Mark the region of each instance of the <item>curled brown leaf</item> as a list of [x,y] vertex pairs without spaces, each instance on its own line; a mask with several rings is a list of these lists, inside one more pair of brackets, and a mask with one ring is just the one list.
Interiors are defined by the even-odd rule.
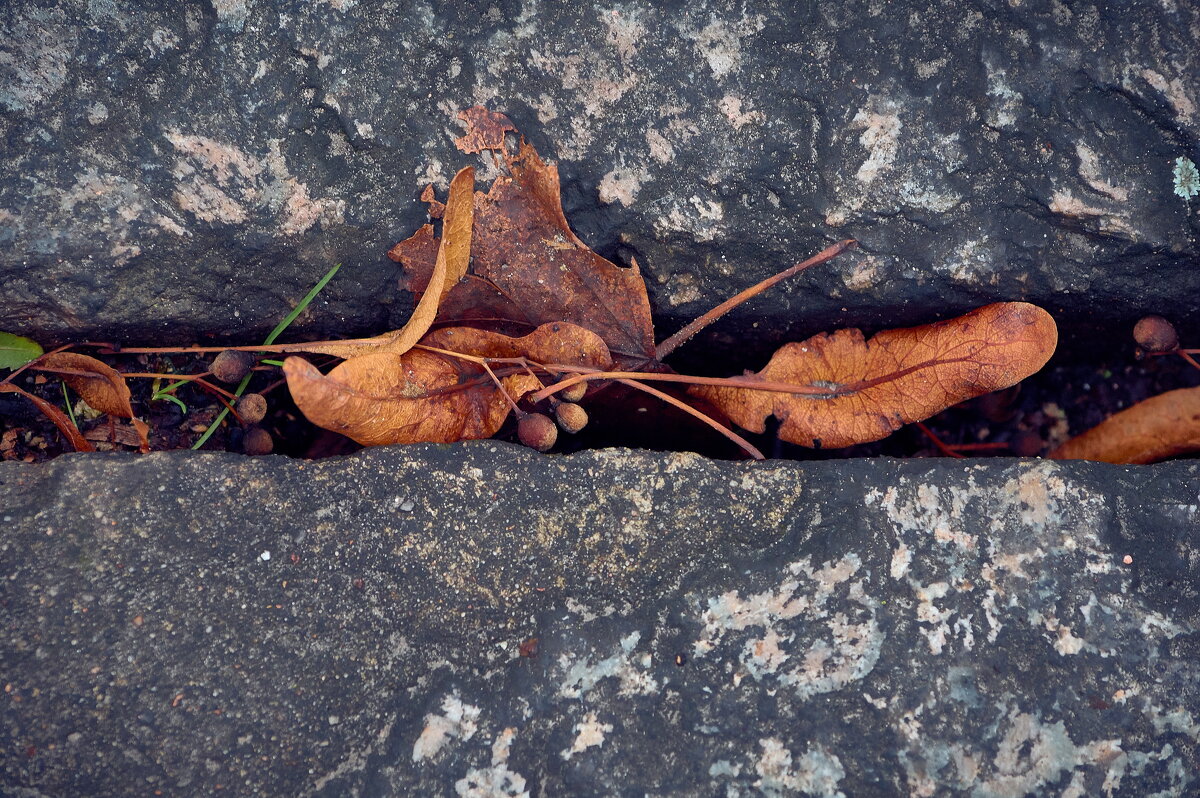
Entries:
[[919,327],[884,331],[867,340],[854,328],[815,336],[803,342],[788,344],[778,350],[766,368],[750,378],[824,390],[822,394],[791,394],[731,387],[695,386],[690,392],[713,403],[735,423],[754,432],[764,432],[766,418],[773,415],[781,421],[780,436],[790,442],[817,448],[841,447],[881,439],[905,424],[921,420],[961,401],[1010,386],[1039,370],[1053,353],[1058,338],[1055,323],[1048,313],[1032,304],[1015,302],[991,304],[955,319]]
[[474,169],[469,167],[461,170],[452,181],[444,215],[443,232],[436,254],[429,284],[439,286],[438,290],[427,290],[422,296],[407,323],[399,330],[370,338],[279,346],[282,351],[326,354],[349,359],[382,352],[402,354],[410,350],[429,331],[435,320],[442,299],[466,274],[470,262],[474,208]]
[[44,357],[36,366],[41,369],[59,373],[62,379],[91,407],[100,412],[123,418],[134,418],[131,403],[131,394],[123,376],[114,369],[96,358],[72,352],[57,352]]
[[85,438],[67,415],[53,404],[10,383],[0,383],[0,393],[16,393],[28,399],[56,426],[77,452],[90,452],[95,451],[94,446]]
[[[466,362],[436,353],[415,349],[400,356],[386,351],[344,361],[326,376],[302,358],[293,356],[284,361],[284,370],[294,401],[307,418],[316,425],[343,434],[364,445],[424,442],[446,443],[494,436],[511,410],[507,400],[481,370]],[[503,386],[515,398],[534,390],[540,384],[536,377],[521,372],[500,379]]]
[[1052,459],[1072,459],[1097,461],[1118,464],[1145,464],[1200,450],[1200,387],[1174,390],[1149,398],[1113,415],[1095,427],[1068,440],[1048,455]]

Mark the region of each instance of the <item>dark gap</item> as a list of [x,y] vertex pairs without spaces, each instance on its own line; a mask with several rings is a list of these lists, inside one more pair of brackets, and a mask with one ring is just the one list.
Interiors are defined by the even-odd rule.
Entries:
[[[1200,386],[1200,372],[1175,355],[1134,359],[1132,342],[1121,351],[1115,347],[1090,364],[1060,353],[1043,370],[1012,389],[964,402],[924,422],[945,445],[1003,443],[1005,447],[966,452],[971,457],[1044,455],[1053,445],[1146,398],[1173,389]],[[582,402],[591,420],[579,434],[560,433],[555,454],[616,446],[667,451],[689,451],[720,459],[743,459],[740,449],[697,420],[647,394],[615,384],[589,394]],[[130,379],[135,412],[151,426],[153,450],[190,448],[221,407],[211,395],[189,383],[175,394],[188,407],[187,413],[170,401],[151,401],[152,380]],[[258,425],[270,434],[276,453],[299,458],[318,458],[348,454],[362,447],[346,438],[311,425],[295,406],[282,383],[268,393],[269,415]],[[784,442],[778,436],[779,421],[769,418],[765,433],[740,433],[769,457],[798,460],[823,460],[856,457],[905,457],[942,456],[932,441],[913,424],[880,441],[841,449],[811,449]],[[0,394],[0,459],[42,461],[71,450],[55,427],[23,397]],[[170,371],[186,374],[207,371],[211,358],[192,355],[105,356],[105,361],[124,371]],[[63,409],[64,401],[60,382],[51,376],[27,373],[15,380],[19,386]],[[108,445],[108,417],[78,418],[79,427],[99,449],[136,450],[120,441]],[[204,449],[242,451],[245,439],[241,427],[230,418],[210,438]],[[725,362],[708,359],[698,371],[726,375],[740,373],[746,363],[732,355]],[[261,391],[283,378],[277,368],[255,373],[249,391]],[[496,438],[516,442],[516,424],[511,418]],[[659,383],[656,387],[679,396],[681,390]],[[533,409],[551,414],[549,405]]]

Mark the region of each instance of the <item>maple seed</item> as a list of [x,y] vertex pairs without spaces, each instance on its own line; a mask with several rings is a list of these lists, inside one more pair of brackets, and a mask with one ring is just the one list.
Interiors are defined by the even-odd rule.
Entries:
[[1133,336],[1138,345],[1147,352],[1163,352],[1175,350],[1179,343],[1177,332],[1171,322],[1160,316],[1150,315],[1139,320],[1134,327]]
[[211,364],[210,370],[214,377],[225,383],[237,383],[247,375],[256,363],[257,357],[251,353],[233,350],[224,350],[218,354]]
[[557,440],[557,427],[546,414],[532,413],[522,417],[518,424],[518,437],[523,444],[542,452],[546,452],[554,446]]
[[265,417],[268,406],[265,397],[257,393],[247,393],[238,400],[237,407],[237,412],[243,424],[248,425],[258,423]]
[[587,382],[578,382],[561,391],[556,395],[564,402],[578,402],[583,399],[587,391]]
[[589,419],[586,411],[580,405],[570,402],[561,402],[553,409],[559,426],[566,432],[572,434],[577,433],[587,425]]
[[270,453],[273,449],[273,439],[268,431],[260,427],[251,427],[245,431],[243,439],[243,450],[246,455],[265,455]]

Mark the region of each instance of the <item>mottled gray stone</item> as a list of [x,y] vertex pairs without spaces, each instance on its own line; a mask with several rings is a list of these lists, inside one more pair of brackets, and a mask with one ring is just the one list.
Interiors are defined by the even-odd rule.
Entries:
[[1174,163],[1200,160],[1200,6],[1189,2],[1079,3],[976,0],[939,6],[862,0],[840,3],[509,2],[481,3],[202,0],[137,3],[14,0],[0,9],[0,133],[6,151],[0,185],[0,328],[53,340],[96,337],[162,341],[262,335],[334,261],[347,267],[301,324],[312,335],[376,331],[400,324],[411,306],[383,252],[425,220],[417,195],[429,180],[442,187],[459,166],[481,162],[454,149],[458,111],[479,102],[507,114],[562,170],[568,216],[587,242],[622,261],[639,256],[664,330],[836,239],[858,237],[862,249],[743,308],[712,336],[718,342],[760,320],[760,346],[832,326],[921,322],[997,299],[1030,299],[1057,313],[1070,333],[1109,330],[1152,310],[1183,320],[1200,312],[1199,199],[1174,191]]
[[[382,795],[1195,795],[1200,778],[1199,466],[1182,462],[1151,467],[1003,460],[967,465],[941,460],[742,464],[614,450],[554,458],[482,441],[468,445],[380,448],[322,462],[185,453],[132,456],[65,456],[45,465],[0,463],[0,604],[3,619],[0,772],[6,794],[173,794]],[[538,637],[536,655],[521,657],[520,644]]]

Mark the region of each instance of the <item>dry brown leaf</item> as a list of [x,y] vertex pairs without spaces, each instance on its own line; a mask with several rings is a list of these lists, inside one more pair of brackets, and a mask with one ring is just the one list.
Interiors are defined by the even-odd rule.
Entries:
[[788,344],[778,350],[764,370],[748,377],[829,391],[819,395],[788,394],[740,388],[697,386],[689,391],[712,402],[735,423],[754,432],[764,432],[766,417],[773,415],[781,421],[780,436],[790,442],[817,448],[837,448],[881,439],[905,424],[921,420],[961,401],[1007,387],[1038,371],[1053,353],[1058,338],[1055,323],[1047,312],[1031,304],[1015,302],[992,304],[954,319],[914,328],[883,331],[867,341],[859,330],[849,329],[814,336],[804,342]]
[[[602,338],[617,361],[632,368],[654,359],[653,327],[645,284],[637,268],[622,268],[593,253],[571,230],[561,208],[557,167],[542,162],[533,147],[523,142],[516,156],[505,153],[510,175],[498,177],[487,194],[476,191],[472,265],[468,275],[444,297],[437,317],[437,324],[470,324],[508,333],[520,332],[553,321],[565,321],[592,330]],[[432,226],[428,224],[390,250],[388,255],[405,266],[405,288],[418,294],[425,292],[432,276],[436,240]]]
[[[446,443],[494,436],[511,409],[494,384],[484,382],[486,377],[463,361],[418,349],[400,355],[384,352],[346,360],[325,377],[303,358],[291,356],[284,361],[284,371],[295,403],[313,424],[345,435],[364,445],[424,442]],[[501,382],[514,398],[536,389],[540,383],[535,377],[522,373],[502,378]]]
[[541,364],[561,364],[606,370],[613,363],[610,354],[602,339],[590,330],[564,322],[552,322],[539,327],[528,335],[518,338],[475,328],[444,328],[430,334],[421,342],[423,346],[434,347],[479,357],[496,358],[524,357]]
[[61,378],[91,407],[100,412],[123,418],[132,418],[131,393],[122,375],[98,359],[82,354],[67,352],[59,352],[44,357],[37,365],[51,371],[76,372],[61,374]]
[[438,314],[438,307],[443,298],[466,274],[470,262],[474,208],[474,169],[470,167],[460,170],[451,183],[448,200],[445,208],[443,234],[435,256],[429,284],[441,286],[441,291],[425,291],[408,322],[399,330],[369,338],[279,346],[278,351],[326,354],[348,359],[384,352],[402,354],[410,350],[429,330]]
[[[428,184],[420,196],[421,201],[426,202],[430,206],[428,210],[429,216],[436,219],[440,219],[444,215],[445,209],[445,204],[437,200],[433,184]],[[430,226],[431,231],[433,226]]]
[[504,148],[505,132],[518,130],[504,114],[490,111],[483,107],[477,105],[459,112],[457,117],[466,123],[467,131],[463,136],[455,140],[455,146],[463,152],[476,153],[486,150],[499,150]]
[[1174,390],[1149,398],[1113,415],[1095,427],[1068,440],[1048,455],[1052,459],[1090,460],[1118,464],[1145,464],[1200,450],[1200,387]]
[[0,393],[8,392],[19,394],[30,400],[60,431],[69,440],[76,452],[90,452],[95,451],[94,446],[84,437],[65,413],[54,405],[39,397],[25,391],[17,386],[10,383],[0,383]]
[[[345,435],[365,445],[423,442],[447,442],[492,437],[507,417],[512,408],[480,364],[418,347],[400,356],[386,351],[344,361],[325,376],[301,357],[285,359],[284,370],[292,396],[302,412],[313,424]],[[422,345],[485,357],[507,358],[528,357],[541,362],[604,368],[611,359],[601,339],[592,332],[563,322],[547,324],[519,339],[472,328],[445,328],[427,336]],[[541,382],[523,369],[501,377],[502,384],[514,401],[541,387]]]

